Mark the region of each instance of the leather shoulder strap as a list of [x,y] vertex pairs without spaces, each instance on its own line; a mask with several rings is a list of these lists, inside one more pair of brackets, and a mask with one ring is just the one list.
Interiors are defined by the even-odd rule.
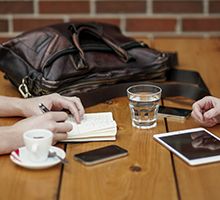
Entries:
[[117,97],[126,96],[126,91],[129,86],[137,84],[153,84],[158,86],[162,88],[162,98],[171,97],[178,97],[180,96],[196,100],[203,98],[204,96],[211,95],[207,87],[198,72],[191,71],[181,70],[176,70],[171,70],[168,76],[168,81],[161,83],[157,83],[145,81],[135,82],[129,82],[117,84],[99,88],[97,89],[91,90],[85,93],[81,93],[75,94],[82,100],[84,107],[88,107]]

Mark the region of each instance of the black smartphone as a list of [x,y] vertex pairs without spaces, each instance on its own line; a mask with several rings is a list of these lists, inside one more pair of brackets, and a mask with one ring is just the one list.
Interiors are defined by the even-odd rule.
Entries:
[[74,159],[77,160],[86,165],[91,165],[107,161],[121,157],[128,155],[128,151],[116,145],[110,145],[104,147],[88,151],[77,154],[74,155]]
[[184,120],[188,117],[189,117],[192,111],[193,110],[187,109],[177,108],[171,107],[161,106],[159,107],[158,116],[176,119]]

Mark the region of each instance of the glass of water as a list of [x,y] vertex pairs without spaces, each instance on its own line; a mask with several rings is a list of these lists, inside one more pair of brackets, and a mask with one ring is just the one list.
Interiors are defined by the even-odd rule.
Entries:
[[133,126],[142,129],[149,129],[155,127],[157,124],[157,114],[158,112],[162,89],[158,86],[152,85],[142,84],[144,85],[136,85],[132,86],[127,89],[127,93],[129,100],[129,105],[131,113],[132,123]]

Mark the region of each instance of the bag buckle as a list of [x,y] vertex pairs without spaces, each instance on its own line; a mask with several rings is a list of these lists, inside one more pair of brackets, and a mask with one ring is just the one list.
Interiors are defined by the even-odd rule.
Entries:
[[27,77],[25,77],[22,79],[22,83],[19,85],[18,89],[21,94],[22,94],[23,98],[28,98],[32,96],[30,93],[26,84],[25,81]]

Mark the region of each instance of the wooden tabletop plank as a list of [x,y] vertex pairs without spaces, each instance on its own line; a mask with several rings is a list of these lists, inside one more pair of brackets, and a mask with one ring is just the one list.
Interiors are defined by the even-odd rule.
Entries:
[[[198,199],[203,200],[210,199],[215,200],[219,199],[218,186],[218,184],[217,184],[220,180],[220,162],[205,165],[195,166],[190,166],[182,160],[176,156],[174,154],[175,167],[177,175],[178,184],[180,191],[180,195],[182,200],[191,200]],[[185,124],[184,123],[168,122],[168,126],[170,127],[170,131],[179,130],[183,130],[187,128],[195,128],[199,126],[195,123],[192,123],[189,118]],[[218,136],[220,136],[220,126],[218,125],[217,127],[207,129]]]
[[[220,97],[219,81],[220,73],[219,63],[220,49],[220,39],[193,39],[189,40],[181,39],[159,39],[154,41],[154,45],[158,48],[164,50],[177,51],[179,56],[180,64],[180,68],[184,69],[188,69],[195,70],[199,71],[205,82],[213,95]],[[192,167],[187,164],[179,158],[177,156],[173,155],[175,163],[175,167],[177,176],[177,181],[180,193],[181,200],[191,200],[198,199],[202,200],[209,199],[219,199],[218,184],[216,184],[220,182],[220,162],[206,165],[196,166]],[[168,126],[169,131],[181,130],[191,128],[199,127],[200,126],[191,119],[193,118],[189,118],[183,123],[171,120],[167,120]],[[209,128],[210,131],[219,136],[220,136],[220,126],[218,125],[213,128]],[[171,102],[170,102],[165,102],[166,105],[177,106]]]
[[179,64],[178,68],[183,69],[198,71],[207,85],[210,90],[212,95],[220,97],[219,81],[220,73],[219,61],[220,51],[220,39],[216,38],[209,39],[199,38],[187,38],[189,39],[181,38],[171,38],[169,39],[166,38],[162,39],[156,39],[151,43],[154,48],[165,51],[178,52]]
[[[124,97],[122,98],[118,98],[113,100],[111,105],[103,104],[87,109],[88,112],[111,111],[118,125],[117,141],[113,142],[96,142],[73,144],[68,144],[67,149],[67,153],[70,164],[65,167],[63,177],[61,192],[61,199],[79,199],[84,200],[89,198],[90,200],[103,199],[127,199],[125,200],[134,199],[177,199],[177,195],[175,186],[175,182],[173,174],[172,165],[170,158],[170,153],[157,144],[152,138],[153,134],[165,131],[164,124],[164,120],[159,120],[157,128],[148,130],[141,130],[131,127],[130,112],[128,106],[128,99]],[[88,150],[104,146],[110,144],[116,144],[128,150],[129,154],[127,157],[94,166],[84,166],[73,159],[73,154],[79,153]],[[139,171],[131,171],[135,166],[142,169]]]
[[60,170],[61,166],[59,165],[49,169],[39,170],[30,170],[17,166],[10,160],[8,155],[0,156],[1,161],[1,165],[0,178],[1,179],[0,186],[0,199],[20,199],[24,200],[37,199],[57,199],[57,194],[59,182],[59,177],[61,169]]
[[10,81],[4,78],[4,74],[0,71],[0,95],[6,96],[19,97],[20,97],[20,95],[17,89],[15,89],[17,88],[13,86]]
[[[0,158],[0,181],[0,199],[15,199],[13,200],[20,199],[24,200],[37,199],[57,199],[58,193],[58,188],[60,183],[61,165],[60,164],[49,169],[37,170],[31,170],[20,167],[16,165],[10,160],[9,155],[2,155]],[[7,80],[3,79],[3,73],[0,72],[0,95],[20,97],[20,95],[15,87]],[[0,125],[3,126],[11,125],[21,118],[0,118]],[[64,147],[60,143],[59,147]]]

